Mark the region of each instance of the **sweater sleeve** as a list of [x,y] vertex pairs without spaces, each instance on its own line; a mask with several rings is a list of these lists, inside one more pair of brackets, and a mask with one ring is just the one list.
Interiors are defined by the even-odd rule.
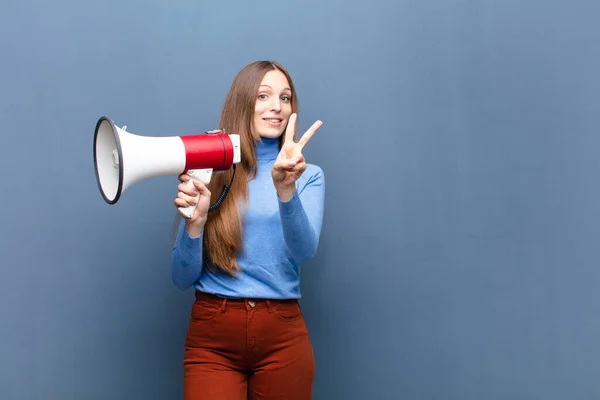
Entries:
[[203,267],[203,257],[202,252],[203,232],[197,237],[191,238],[185,227],[185,221],[182,219],[179,225],[177,235],[171,255],[171,274],[173,283],[180,289],[184,290],[188,288],[198,281]]
[[279,205],[280,215],[285,243],[291,254],[297,262],[303,262],[310,259],[315,255],[317,250],[322,226],[325,195],[325,180],[323,171],[320,168],[313,165],[311,169],[309,178],[302,187],[298,187],[294,195],[289,201],[285,202],[279,199]]

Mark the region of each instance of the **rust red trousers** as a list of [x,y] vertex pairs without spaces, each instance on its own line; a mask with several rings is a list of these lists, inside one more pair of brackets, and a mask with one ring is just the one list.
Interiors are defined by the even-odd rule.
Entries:
[[184,400],[308,400],[312,398],[312,388],[315,371],[313,351],[303,316],[297,300],[226,299],[196,291],[196,300],[192,307],[190,321],[185,343],[184,364]]

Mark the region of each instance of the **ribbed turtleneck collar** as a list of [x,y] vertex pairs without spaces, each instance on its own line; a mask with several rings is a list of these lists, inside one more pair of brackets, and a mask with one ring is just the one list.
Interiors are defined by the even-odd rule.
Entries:
[[262,141],[256,142],[256,153],[257,161],[270,161],[276,159],[280,151],[279,146],[279,138],[272,139],[270,138],[261,138]]

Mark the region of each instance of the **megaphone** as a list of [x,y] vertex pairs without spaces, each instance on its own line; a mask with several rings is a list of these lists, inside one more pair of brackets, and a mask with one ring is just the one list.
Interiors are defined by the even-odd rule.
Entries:
[[[115,204],[126,189],[139,182],[148,178],[169,175],[178,175],[186,171],[192,177],[187,184],[193,185],[192,179],[197,179],[207,185],[210,181],[213,171],[227,171],[233,166],[235,176],[235,165],[241,161],[240,135],[226,133],[220,130],[208,131],[202,134],[162,137],[146,137],[127,132],[126,127],[120,128],[108,117],[103,116],[97,121],[94,136],[94,159],[96,179],[103,198],[109,204]],[[178,208],[182,216],[189,218],[194,214],[195,206]],[[227,185],[216,203],[211,206],[211,210],[219,206],[230,189]]]

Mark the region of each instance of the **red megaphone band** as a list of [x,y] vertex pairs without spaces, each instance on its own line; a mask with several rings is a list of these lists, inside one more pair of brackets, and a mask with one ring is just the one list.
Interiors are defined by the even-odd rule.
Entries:
[[184,136],[180,136],[185,148],[186,160],[185,171],[211,168],[217,170],[227,170],[232,166],[234,154],[233,144],[227,133],[208,133],[204,134]]

